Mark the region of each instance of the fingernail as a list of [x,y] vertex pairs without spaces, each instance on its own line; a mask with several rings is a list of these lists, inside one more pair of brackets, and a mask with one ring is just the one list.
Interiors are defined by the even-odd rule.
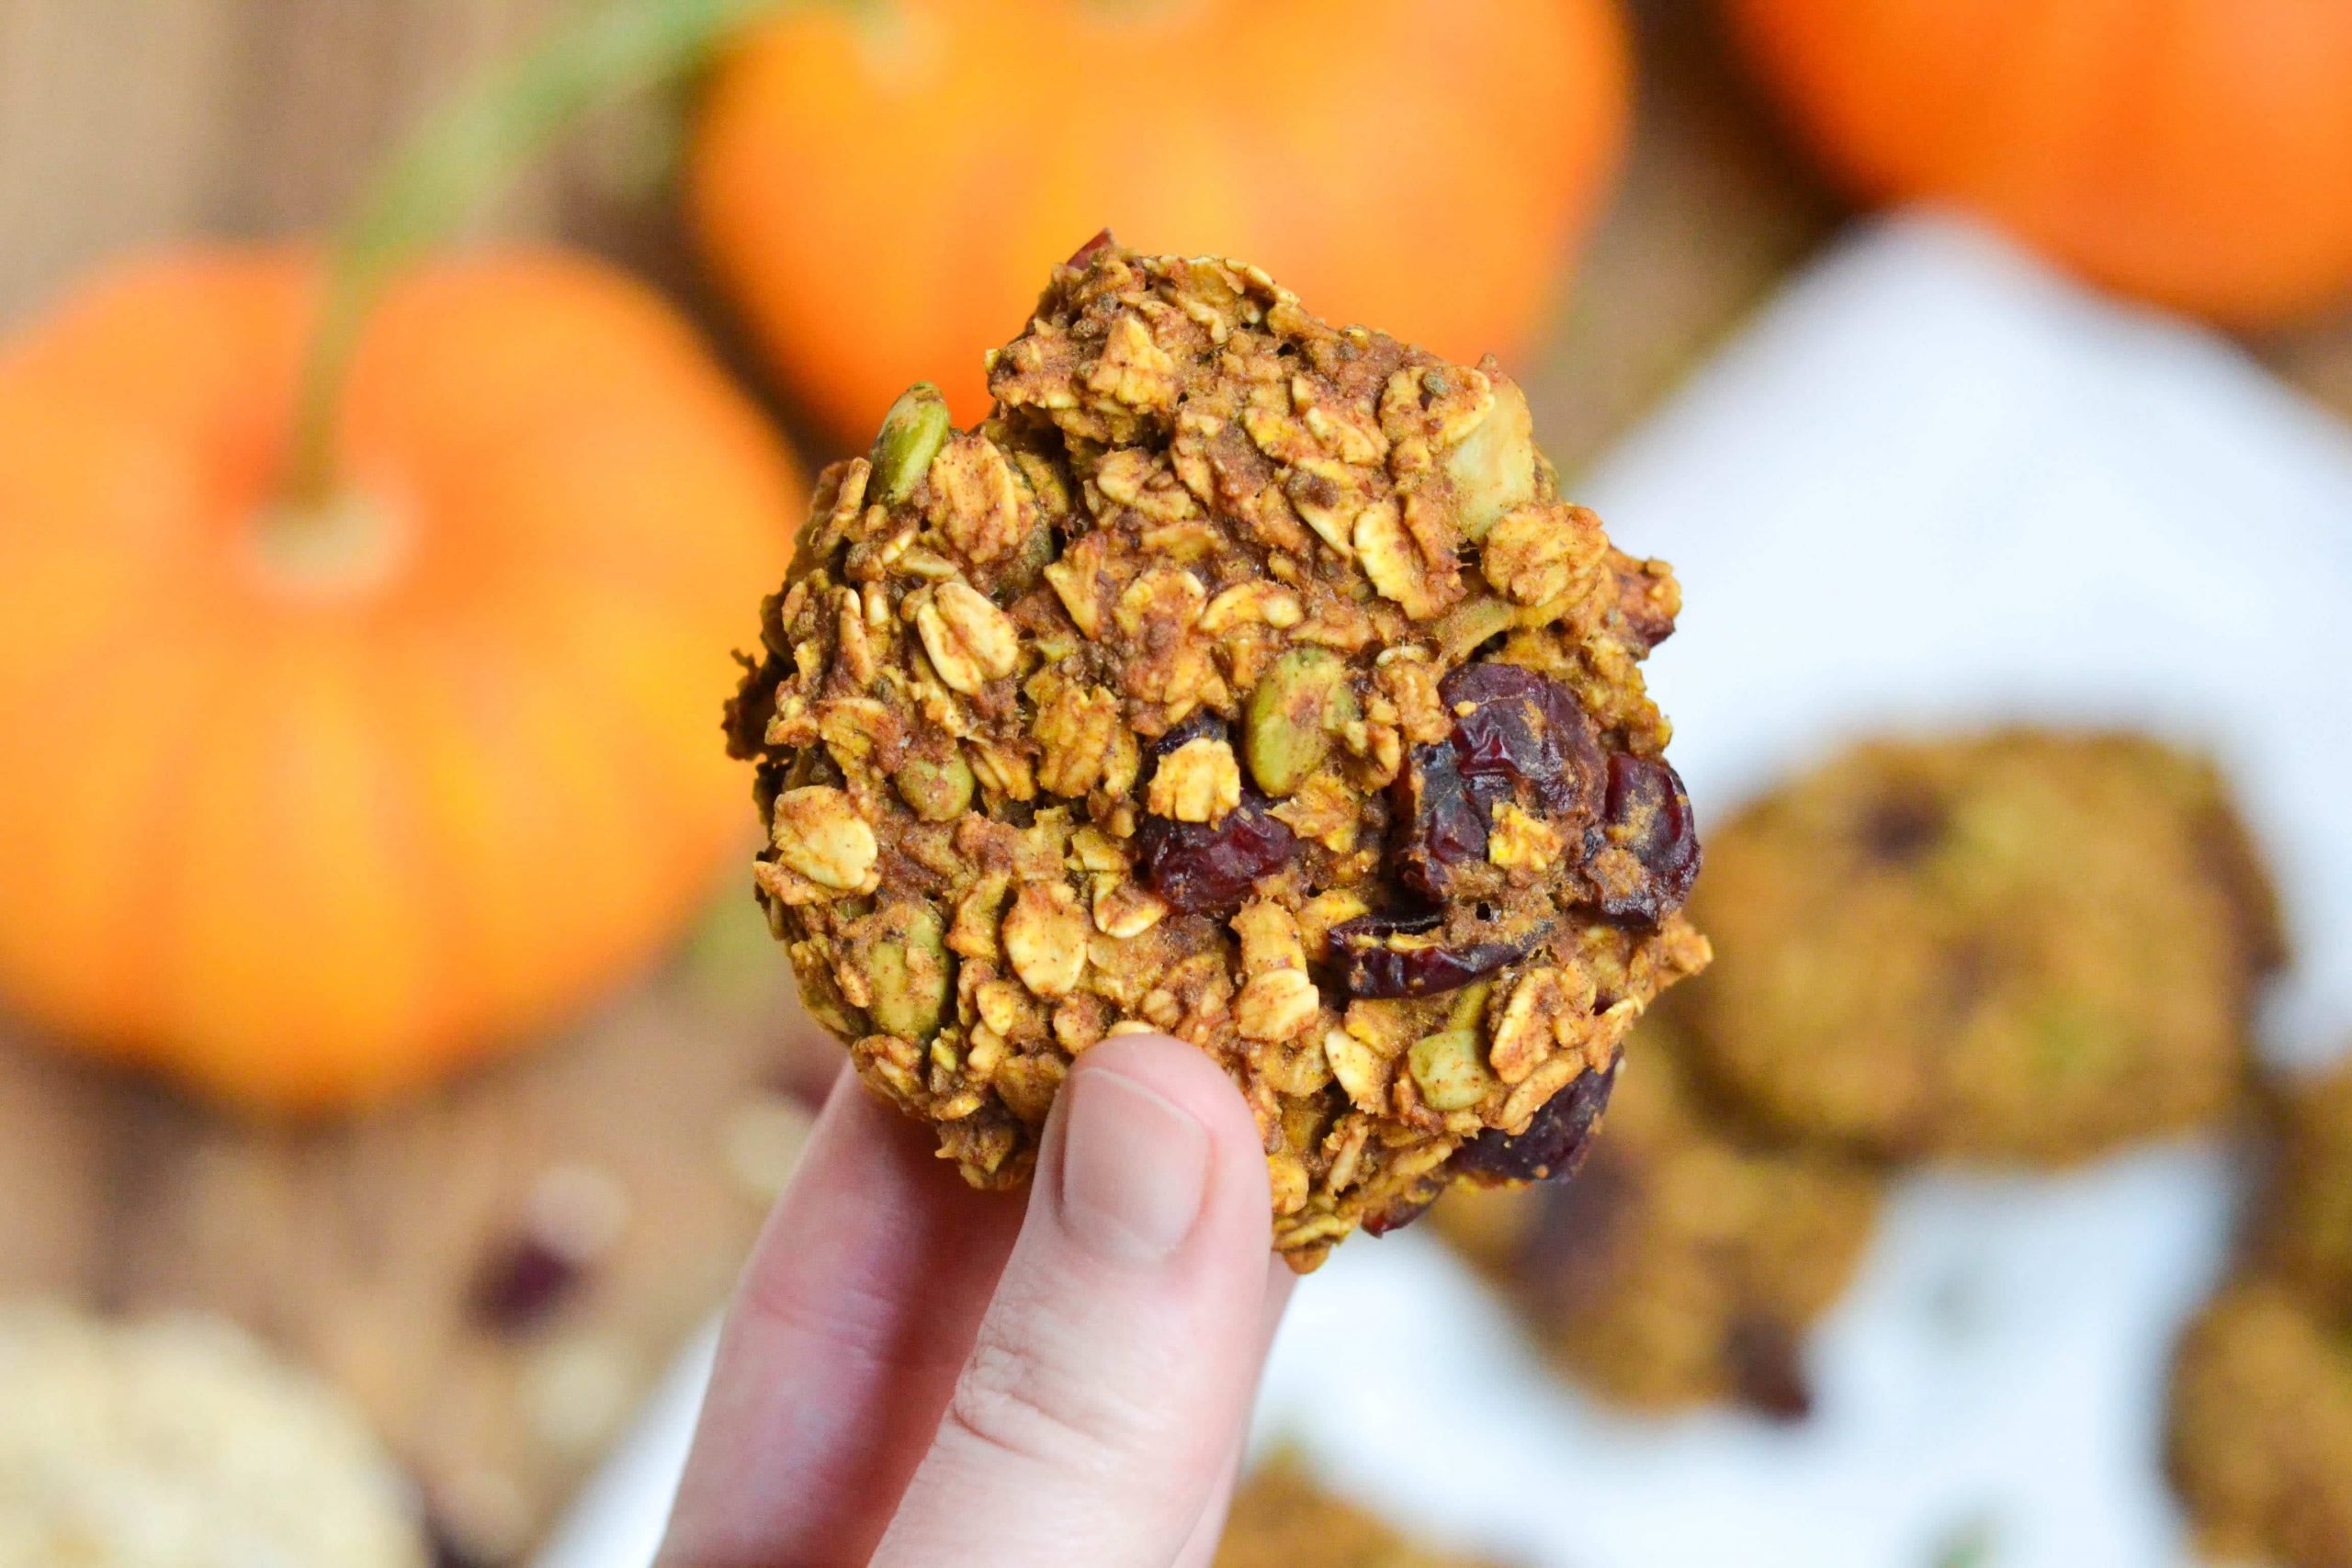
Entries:
[[1084,1247],[1128,1263],[1158,1263],[1178,1247],[1190,1234],[1201,1211],[1208,1176],[1210,1144],[1206,1129],[1191,1113],[1148,1088],[1106,1069],[1075,1075],[1062,1145],[1060,1189],[1063,1223]]

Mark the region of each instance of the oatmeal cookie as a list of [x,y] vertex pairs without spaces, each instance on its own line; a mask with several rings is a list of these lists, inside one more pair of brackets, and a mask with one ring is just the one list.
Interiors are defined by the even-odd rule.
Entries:
[[2202,1541],[2218,1556],[2275,1562],[2286,1568],[2352,1568],[2352,1060],[2323,1077],[2279,1085],[2269,1103],[2272,1137],[2266,1189],[2257,1203],[2239,1277],[2223,1290],[2186,1335],[2175,1362],[2169,1451],[2173,1476]]
[[1638,1028],[1601,1137],[1573,1180],[1529,1191],[1455,1190],[1433,1211],[1440,1232],[1502,1286],[1565,1373],[1614,1403],[1661,1412],[1702,1403],[1734,1400],[1781,1419],[1803,1417],[1811,1405],[1800,1354],[1804,1331],[1841,1295],[1856,1270],[1875,1223],[1883,1182],[1873,1167],[1828,1149],[1770,1146],[1726,1119],[1689,1078],[1685,1044],[1671,1023],[1655,1013]]
[[1261,1466],[1236,1495],[1213,1568],[1481,1568],[1468,1559],[1439,1554],[1409,1543],[1374,1517],[1318,1489],[1298,1462],[1284,1456]]
[[1534,1179],[1564,1160],[1603,1096],[1623,1033],[1657,992],[1705,962],[1706,945],[1679,911],[1700,856],[1693,819],[1638,666],[1679,607],[1668,569],[1617,551],[1592,513],[1559,499],[1520,391],[1492,363],[1461,367],[1363,328],[1331,329],[1256,268],[1216,260],[1137,255],[1102,239],[1057,269],[1026,332],[989,357],[993,412],[977,430],[953,432],[937,395],[919,387],[895,407],[871,455],[827,469],[787,583],[763,606],[763,647],[728,715],[771,840],[754,867],[758,892],[816,1015],[846,1042],[865,1081],[937,1132],[967,1181],[1000,1188],[1025,1179],[1046,1111],[1073,1055],[1116,1030],[1164,1030],[1210,1052],[1238,1081],[1266,1135],[1280,1250],[1304,1269],[1349,1231],[1402,1224],[1453,1178]]
[[2279,1282],[2248,1278],[2225,1290],[2190,1327],[2175,1363],[2167,1452],[2169,1472],[2189,1514],[2200,1547],[2215,1561],[2275,1562],[2280,1568],[2352,1568],[2352,1338],[2341,1318],[2323,1315],[2309,1300]]
[[1780,1128],[1894,1156],[1944,1155],[2063,1162],[2212,1119],[2233,1101],[2246,1074],[2250,1007],[2259,978],[2282,957],[2271,894],[2217,773],[2205,762],[2143,738],[2013,730],[1974,738],[1863,744],[1754,806],[1717,836],[1693,909],[1724,953],[1692,1014],[1704,1068],[1747,1108]]
[[2281,1085],[2276,1099],[2276,1147],[2267,1196],[2259,1211],[2252,1251],[2260,1269],[2289,1281],[2316,1302],[2334,1303],[2335,1310],[2352,1322],[2352,1057],[2330,1072],[2311,1080]]
[[277,1361],[246,1336],[218,1320],[189,1316],[128,1325],[96,1322],[51,1304],[17,1303],[0,1309],[0,1564],[76,1564],[88,1568],[244,1568],[266,1563],[337,1564],[339,1568],[424,1568],[430,1557],[408,1486],[356,1413],[328,1389]]

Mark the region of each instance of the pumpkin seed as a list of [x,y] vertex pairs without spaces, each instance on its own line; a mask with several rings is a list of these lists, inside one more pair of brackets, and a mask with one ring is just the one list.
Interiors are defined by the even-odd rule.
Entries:
[[1042,522],[1025,536],[1014,558],[1006,567],[996,589],[997,596],[1008,602],[1035,586],[1041,577],[1044,568],[1055,559],[1057,546],[1053,527]]
[[950,969],[942,919],[927,905],[907,907],[903,916],[903,933],[899,940],[876,942],[869,952],[865,973],[873,991],[869,1011],[878,1032],[918,1043],[928,1041],[940,1028],[949,990]]
[[920,381],[899,396],[887,413],[869,457],[872,469],[868,491],[891,505],[904,501],[921,481],[950,433],[950,415],[944,397],[933,384]]
[[975,789],[975,774],[958,750],[943,761],[919,756],[908,758],[892,775],[899,792],[919,818],[929,823],[954,820],[969,807]]
[[1469,1109],[1481,1101],[1497,1082],[1482,1057],[1477,1032],[1473,1029],[1451,1029],[1419,1038],[1408,1052],[1408,1066],[1426,1104],[1436,1111],[1448,1111]]
[[1266,794],[1279,798],[1295,793],[1326,759],[1331,735],[1357,718],[1360,712],[1344,661],[1328,649],[1303,646],[1287,651],[1270,668],[1250,694],[1246,721],[1245,748],[1252,776]]
[[1475,543],[1482,541],[1496,521],[1508,512],[1532,500],[1537,492],[1537,457],[1532,439],[1532,416],[1524,396],[1514,385],[1497,386],[1495,403],[1487,417],[1443,457],[1443,468],[1453,482],[1458,504],[1457,517],[1464,536]]
[[1494,596],[1483,596],[1464,602],[1442,616],[1431,630],[1442,656],[1448,663],[1460,662],[1488,639],[1512,627],[1517,617],[1511,605]]
[[1482,978],[1472,982],[1455,993],[1447,1019],[1448,1028],[1453,1030],[1474,1029],[1483,1018],[1493,989],[1493,981]]

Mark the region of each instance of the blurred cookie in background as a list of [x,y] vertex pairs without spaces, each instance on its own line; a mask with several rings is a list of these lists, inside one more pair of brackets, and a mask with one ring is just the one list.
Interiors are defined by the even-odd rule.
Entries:
[[2060,1164],[2217,1119],[2236,1100],[2248,1069],[2250,1013],[2260,980],[2284,958],[2274,894],[2218,772],[2207,761],[2143,737],[2015,729],[1966,738],[1862,743],[1754,805],[1709,839],[1709,863],[1691,906],[1720,957],[1690,1019],[1706,1071],[1745,1108],[1781,1131],[1891,1156],[1948,1156]]
[[1871,1166],[1834,1150],[1770,1146],[1724,1119],[1691,1082],[1687,1044],[1673,1024],[1654,1012],[1636,1028],[1604,1127],[1578,1175],[1565,1183],[1517,1191],[1464,1189],[1446,1195],[1433,1213],[1438,1231],[1505,1288],[1556,1364],[1571,1378],[1614,1403],[1656,1413],[1711,1402],[1736,1402],[1781,1419],[1802,1418],[1811,1406],[1801,1351],[1805,1330],[1844,1291],[1859,1265],[1878,1213],[1883,1180]]
[[1477,1560],[1442,1553],[1411,1542],[1376,1517],[1319,1488],[1295,1456],[1283,1454],[1262,1462],[1237,1491],[1213,1568],[1490,1568]]
[[2253,1249],[2256,1265],[2352,1322],[2352,1057],[2329,1072],[2283,1085],[2276,1101],[2277,1141],[2267,1193],[2257,1213]]
[[2284,1568],[2340,1568],[2352,1563],[2352,1350],[2344,1323],[2283,1283],[2250,1278],[2229,1286],[2197,1319],[2184,1339],[2175,1365],[2167,1457],[2174,1482],[2187,1507],[2199,1548],[2216,1561],[2270,1562]]
[[2175,1363],[2168,1456],[2172,1475],[2190,1515],[2201,1548],[2219,1560],[2271,1562],[2284,1568],[2346,1568],[2352,1563],[2352,1059],[2324,1075],[2283,1085],[2273,1101],[2275,1139],[2266,1190],[2256,1207],[2242,1273],[2204,1310],[2185,1336]]
[[336,1568],[424,1568],[430,1559],[410,1486],[357,1413],[322,1382],[286,1364],[224,1320],[189,1315],[133,1324],[105,1323],[47,1303],[0,1303],[0,1563],[72,1565],[75,1568],[254,1568],[266,1564],[334,1564]]

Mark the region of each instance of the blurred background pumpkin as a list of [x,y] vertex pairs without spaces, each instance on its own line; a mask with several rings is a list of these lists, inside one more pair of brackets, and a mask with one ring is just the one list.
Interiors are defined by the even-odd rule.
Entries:
[[311,1111],[378,1100],[562,1016],[634,971],[707,894],[746,829],[742,785],[715,739],[731,640],[761,586],[780,575],[804,486],[795,464],[666,305],[617,271],[555,253],[504,253],[437,265],[401,279],[368,320],[342,389],[330,491],[296,498],[283,489],[321,268],[283,251],[164,254],[89,283],[0,347],[0,725],[22,760],[0,774],[0,990],[64,1034],[164,1067],[225,1100],[268,1111]]
[[1939,199],[1986,218],[2095,282],[2165,305],[2245,326],[2308,314],[2352,292],[2352,7],[2328,0],[1727,0],[1737,35],[1797,130],[1850,191],[1870,201]]
[[981,353],[1018,331],[1049,267],[1105,225],[1129,245],[1241,256],[1262,265],[1334,321],[1368,321],[1458,359],[1529,350],[1569,251],[1593,216],[1619,160],[1629,108],[1627,44],[1616,0],[1296,0],[1274,6],[1248,0],[888,0],[867,7],[808,6],[764,28],[719,71],[705,103],[691,155],[691,215],[703,251],[788,390],[839,441],[863,443],[896,394],[917,378],[942,384],[961,423],[985,410]]

